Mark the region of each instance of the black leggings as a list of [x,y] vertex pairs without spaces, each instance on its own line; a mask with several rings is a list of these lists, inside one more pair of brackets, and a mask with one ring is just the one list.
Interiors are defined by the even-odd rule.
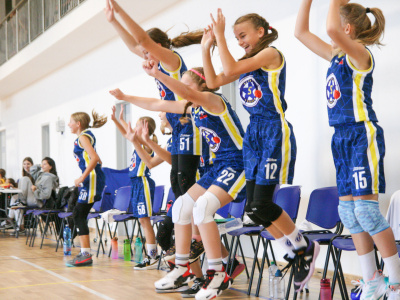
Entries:
[[77,232],[79,236],[84,235],[89,235],[89,229],[87,223],[88,223],[87,218],[90,211],[94,203],[89,204],[87,203],[81,203],[77,202],[72,215],[74,222],[76,229],[77,227]]
[[172,162],[172,166],[170,175],[171,185],[173,191],[176,199],[187,192],[187,191],[196,181],[196,175],[200,160],[200,156],[192,155],[184,155],[171,155]]

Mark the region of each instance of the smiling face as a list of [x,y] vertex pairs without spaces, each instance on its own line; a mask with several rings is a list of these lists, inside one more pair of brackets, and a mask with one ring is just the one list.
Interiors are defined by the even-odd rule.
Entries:
[[245,50],[246,54],[249,53],[255,48],[259,41],[262,36],[264,36],[264,29],[263,27],[255,28],[255,27],[250,21],[246,21],[235,25],[233,30],[235,36],[238,41],[239,46],[243,48]]
[[43,172],[48,172],[46,173],[50,172],[50,171],[52,168],[49,163],[45,160],[43,160],[41,164],[41,167]]
[[71,116],[70,121],[68,124],[69,128],[71,129],[71,133],[76,134],[80,131],[80,122],[76,122]]
[[29,173],[30,171],[30,169],[32,166],[31,162],[27,160],[24,160],[23,163],[23,169],[27,172]]

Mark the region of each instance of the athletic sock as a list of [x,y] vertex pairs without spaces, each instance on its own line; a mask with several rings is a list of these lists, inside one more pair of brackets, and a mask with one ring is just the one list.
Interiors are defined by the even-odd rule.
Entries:
[[400,283],[400,260],[397,252],[396,254],[390,257],[384,258],[383,259],[387,272],[388,272],[389,282],[394,285]]
[[363,278],[364,282],[370,281],[372,277],[373,279],[374,274],[377,270],[375,258],[375,252],[374,250],[366,254],[362,255],[359,256],[359,259],[362,271]]
[[282,237],[278,239],[275,239],[281,247],[285,250],[288,255],[288,257],[293,258],[295,257],[295,253],[293,251],[294,247],[289,239],[285,236]]
[[286,235],[286,236],[292,244],[295,250],[303,247],[307,247],[307,243],[302,234],[300,233],[298,228],[296,226],[294,230],[294,231],[288,235]]
[[189,261],[189,257],[190,255],[189,253],[185,254],[180,254],[176,252],[175,259],[175,264],[178,265],[183,265],[181,266],[187,265]]
[[210,270],[214,270],[218,272],[222,271],[223,267],[222,263],[222,259],[221,258],[217,258],[215,259],[208,259],[208,265]]
[[81,253],[84,254],[90,255],[91,251],[91,248],[81,248]]
[[229,255],[227,256],[222,258],[222,262],[225,264],[227,264],[228,263]]
[[150,244],[146,243],[147,255],[151,258],[155,259],[157,255],[157,245],[155,244]]

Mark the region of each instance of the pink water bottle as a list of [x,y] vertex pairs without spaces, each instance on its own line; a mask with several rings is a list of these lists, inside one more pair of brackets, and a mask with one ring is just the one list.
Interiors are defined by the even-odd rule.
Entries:
[[112,253],[111,254],[112,259],[118,259],[118,239],[119,238],[115,237],[111,240]]
[[332,300],[331,296],[330,279],[321,279],[320,284],[321,288],[320,289],[320,299],[323,300]]

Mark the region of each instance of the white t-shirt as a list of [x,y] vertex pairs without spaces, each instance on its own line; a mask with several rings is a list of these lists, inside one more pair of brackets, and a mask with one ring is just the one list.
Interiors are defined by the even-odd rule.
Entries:
[[391,200],[388,211],[386,217],[386,219],[393,230],[394,236],[396,240],[400,240],[400,190],[398,191],[397,191],[392,195]]

